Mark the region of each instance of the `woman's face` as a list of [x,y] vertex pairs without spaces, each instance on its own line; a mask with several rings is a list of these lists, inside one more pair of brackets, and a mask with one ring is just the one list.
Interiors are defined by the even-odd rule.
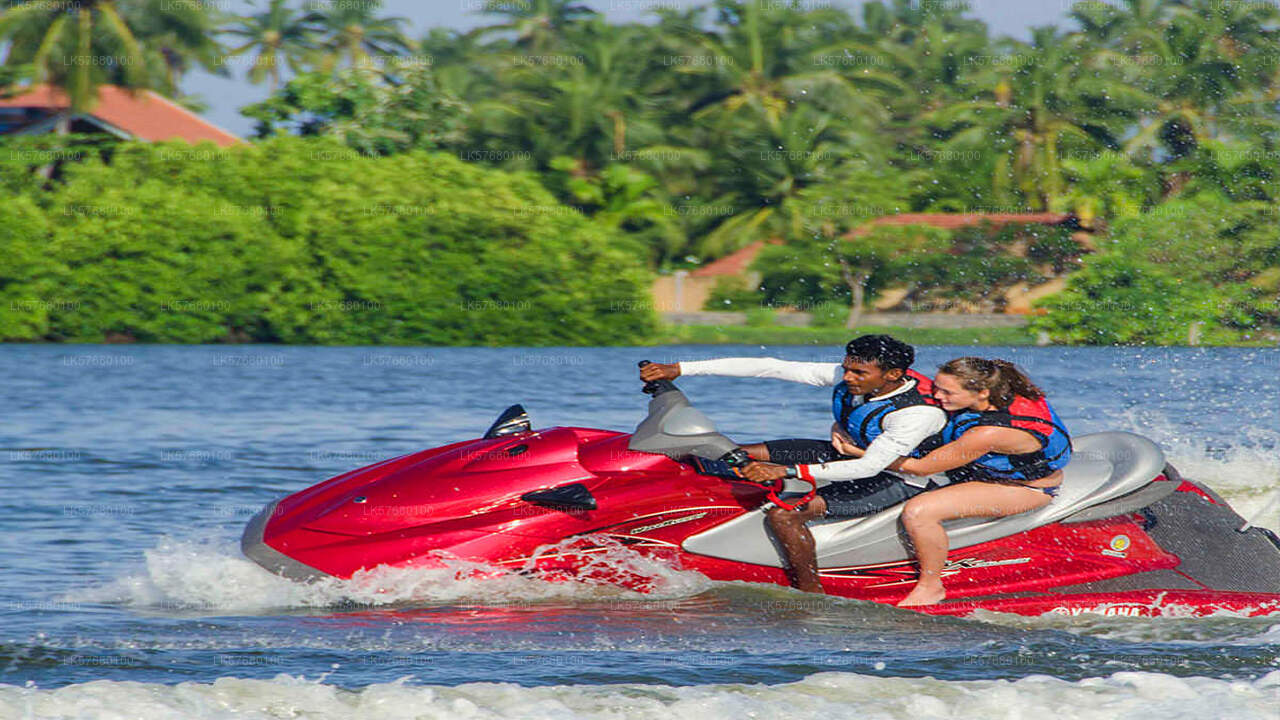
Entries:
[[986,406],[991,392],[986,389],[975,392],[965,388],[958,377],[944,373],[938,373],[934,380],[934,396],[941,404],[944,410],[951,411],[956,411],[964,409],[982,409]]

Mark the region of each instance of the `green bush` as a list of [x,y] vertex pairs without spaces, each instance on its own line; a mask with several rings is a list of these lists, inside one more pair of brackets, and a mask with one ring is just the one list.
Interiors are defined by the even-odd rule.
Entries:
[[767,307],[753,307],[746,310],[746,325],[749,327],[768,327],[776,324],[776,312],[773,308]]
[[1149,343],[1170,344],[1186,342],[1191,323],[1203,323],[1202,340],[1207,343],[1232,342],[1280,329],[1280,307],[1267,269],[1280,266],[1280,233],[1267,206],[1260,203],[1231,203],[1210,194],[1160,205],[1154,212],[1120,221],[1099,254],[1087,258],[1082,271],[1071,275],[1067,291],[1040,303],[1049,313],[1033,322],[1034,329],[1047,331],[1055,340],[1091,344],[1116,343]]
[[534,178],[473,166],[445,154],[415,151],[384,158],[363,157],[328,139],[283,138],[224,151],[208,146],[121,144],[109,164],[92,160],[67,169],[66,182],[39,196],[43,213],[30,204],[9,210],[24,229],[20,246],[48,249],[47,258],[30,257],[28,272],[6,280],[0,291],[6,303],[36,294],[66,301],[45,304],[49,312],[8,316],[0,334],[7,338],[99,341],[112,335],[162,343],[237,340],[304,343],[557,344],[632,342],[651,333],[655,323],[647,302],[647,276],[638,259],[615,247],[613,238],[571,209],[558,204]]
[[750,287],[738,276],[723,276],[717,279],[702,309],[709,311],[739,311],[759,306],[762,296],[758,289]]
[[849,305],[834,301],[825,301],[815,305],[811,309],[811,325],[815,327],[843,327],[849,316],[850,312]]
[[40,337],[48,333],[50,312],[69,301],[59,296],[57,285],[48,279],[57,266],[50,254],[48,224],[43,212],[30,198],[19,196],[9,198],[0,205],[0,257],[5,258],[0,264],[0,339]]
[[1186,341],[1191,323],[1211,321],[1214,313],[1212,288],[1203,284],[1184,281],[1155,265],[1120,255],[1108,255],[1089,262],[1083,271],[1072,276],[1067,290],[1042,302],[1050,313],[1032,320],[1032,330],[1046,330],[1055,341],[1085,344],[1177,344]]

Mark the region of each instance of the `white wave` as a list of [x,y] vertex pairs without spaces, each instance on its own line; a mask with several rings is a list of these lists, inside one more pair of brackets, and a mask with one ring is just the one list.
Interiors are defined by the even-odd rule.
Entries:
[[[68,602],[118,603],[146,608],[212,610],[249,613],[282,608],[316,608],[352,604],[378,606],[439,603],[469,600],[493,604],[552,600],[632,597],[645,599],[693,596],[711,587],[711,581],[699,573],[679,570],[616,545],[592,556],[592,567],[618,573],[630,573],[645,578],[653,589],[645,595],[602,582],[561,582],[544,580],[482,563],[445,559],[441,568],[380,568],[358,572],[349,581],[330,578],[306,584],[288,580],[267,571],[241,555],[237,544],[223,540],[187,540],[166,538],[146,553],[144,569],[98,587],[71,592],[62,599]],[[549,546],[545,550],[552,553],[559,546]]]
[[97,681],[54,689],[0,685],[0,717],[39,720],[50,718],[147,718],[151,720],[201,720],[205,718],[261,718],[304,717],[313,720],[402,720],[519,718],[533,720],[642,719],[667,720],[749,717],[784,717],[798,720],[844,718],[923,720],[933,718],[994,720],[1001,718],[1070,717],[1082,720],[1160,717],[1164,720],[1219,718],[1275,720],[1280,670],[1251,681],[1196,677],[1182,678],[1160,673],[1128,672],[1070,682],[1046,676],[1031,676],[1015,680],[944,681],[931,678],[886,678],[850,673],[821,673],[785,685],[733,684],[680,687],[649,685],[576,685],[527,688],[505,683],[476,683],[452,687],[412,685],[402,681],[372,685],[352,691],[318,681],[281,675],[270,681],[223,677],[209,684],[191,682],[172,685],[131,682]]
[[1164,449],[1168,461],[1186,478],[1205,484],[1221,495],[1237,513],[1254,525],[1280,531],[1280,443],[1280,433],[1262,428],[1232,428],[1230,434],[1219,439],[1235,439],[1223,448],[1211,448],[1205,437],[1187,435],[1158,413],[1135,410],[1124,415],[1124,428],[1151,438]]

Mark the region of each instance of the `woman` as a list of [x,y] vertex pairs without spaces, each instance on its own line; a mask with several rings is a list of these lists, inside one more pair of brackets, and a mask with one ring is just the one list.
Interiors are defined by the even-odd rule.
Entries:
[[951,519],[973,517],[1001,517],[1034,510],[1048,504],[1055,495],[1071,453],[1069,434],[1041,391],[1018,367],[1006,361],[963,356],[941,366],[934,381],[934,395],[948,414],[948,421],[941,434],[942,445],[921,458],[904,458],[890,467],[916,476],[946,472],[952,484],[919,495],[907,501],[900,517],[915,549],[921,574],[914,589],[897,605],[903,607],[936,604],[946,596],[940,577],[948,553],[948,539],[941,522]]

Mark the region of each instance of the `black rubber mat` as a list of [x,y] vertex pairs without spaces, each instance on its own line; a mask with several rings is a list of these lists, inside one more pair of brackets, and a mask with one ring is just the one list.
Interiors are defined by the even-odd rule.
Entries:
[[1245,522],[1238,514],[1221,505],[1216,505],[1192,493],[1178,492],[1148,507],[1157,524],[1147,532],[1161,547],[1179,556],[1182,562],[1177,569],[1213,589],[1260,592],[1280,592],[1280,550],[1264,530],[1252,528],[1242,533],[1237,531]]

